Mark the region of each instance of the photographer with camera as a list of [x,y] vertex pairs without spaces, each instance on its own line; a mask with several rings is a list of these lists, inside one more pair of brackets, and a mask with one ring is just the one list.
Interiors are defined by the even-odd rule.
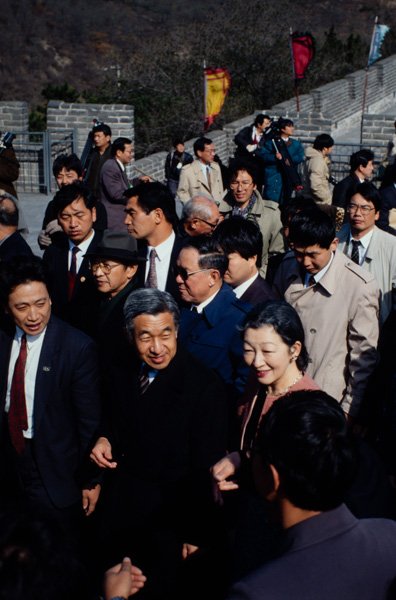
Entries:
[[15,137],[13,133],[6,132],[2,137],[0,141],[0,188],[17,198],[17,194],[13,183],[18,179],[20,166],[13,148],[12,143]]
[[265,165],[264,182],[264,197],[280,204],[287,203],[291,197],[293,192],[302,189],[301,180],[296,167],[304,158],[304,151],[300,142],[291,138],[294,132],[294,125],[292,120],[281,118],[276,122],[272,124],[266,134],[266,140],[261,149],[260,155]]

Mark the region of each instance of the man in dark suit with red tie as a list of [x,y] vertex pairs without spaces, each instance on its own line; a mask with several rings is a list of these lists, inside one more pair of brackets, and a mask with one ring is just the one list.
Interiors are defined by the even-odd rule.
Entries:
[[85,479],[81,470],[89,445],[99,423],[100,413],[97,352],[94,343],[87,336],[51,315],[51,302],[47,287],[48,271],[42,260],[37,257],[18,256],[0,264],[0,280],[1,300],[8,316],[0,330],[0,430],[2,482],[0,500],[19,499],[26,501],[29,508],[40,509],[70,525],[76,522],[83,513],[89,514],[93,511],[99,492],[99,486],[89,485],[82,489],[89,479]]
[[43,259],[49,266],[52,277],[50,288],[53,310],[55,315],[90,335],[93,330],[100,297],[95,285],[86,254],[94,251],[102,235],[93,230],[93,224],[96,219],[95,200],[92,194],[81,183],[77,182],[60,188],[55,197],[56,209],[59,223],[67,237],[61,245],[51,245],[44,253]]

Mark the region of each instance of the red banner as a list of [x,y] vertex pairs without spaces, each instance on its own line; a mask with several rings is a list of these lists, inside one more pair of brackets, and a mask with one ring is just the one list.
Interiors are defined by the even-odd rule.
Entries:
[[303,33],[295,32],[290,35],[291,50],[293,69],[293,77],[296,82],[304,79],[306,71],[314,55],[314,44],[312,36],[310,33]]

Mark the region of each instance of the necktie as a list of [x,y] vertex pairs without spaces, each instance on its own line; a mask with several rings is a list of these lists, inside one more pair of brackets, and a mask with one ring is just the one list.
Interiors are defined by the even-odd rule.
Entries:
[[70,275],[73,277],[75,277],[77,273],[77,253],[80,252],[80,248],[79,248],[76,246],[75,245],[72,249],[72,259],[70,269]]
[[149,259],[150,263],[149,270],[146,282],[145,283],[145,287],[148,288],[158,288],[158,283],[157,279],[156,266],[155,259],[157,258],[157,254],[156,251],[153,247],[150,252],[150,256]]
[[25,392],[25,370],[27,355],[26,333],[22,335],[21,344],[19,355],[15,364],[11,387],[10,400],[10,406],[8,418],[8,424],[11,441],[18,454],[21,454],[25,447],[25,442],[22,430],[27,430],[28,426],[26,405]]
[[310,287],[316,284],[316,283],[315,279],[313,275],[312,274],[309,278],[309,287]]
[[150,384],[150,381],[148,373],[149,371],[148,367],[145,363],[144,365],[141,374],[139,377],[139,380],[140,392],[142,396],[147,390]]
[[211,193],[211,180],[210,171],[210,167],[209,165],[206,167],[207,171],[207,179],[208,187]]
[[357,264],[361,263],[360,262],[359,247],[361,246],[361,242],[359,240],[355,240],[351,239],[352,245],[351,260]]

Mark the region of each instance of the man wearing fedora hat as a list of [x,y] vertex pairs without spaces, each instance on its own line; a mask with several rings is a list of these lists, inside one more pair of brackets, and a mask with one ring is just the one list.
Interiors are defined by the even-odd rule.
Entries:
[[123,306],[129,295],[138,285],[135,275],[138,268],[138,264],[146,262],[145,258],[138,256],[136,240],[126,232],[105,230],[102,239],[97,245],[94,251],[87,253],[95,283],[101,297],[98,315],[97,326],[94,336],[99,348],[100,363],[107,365],[109,361],[124,362],[131,358],[131,347],[124,334]]

